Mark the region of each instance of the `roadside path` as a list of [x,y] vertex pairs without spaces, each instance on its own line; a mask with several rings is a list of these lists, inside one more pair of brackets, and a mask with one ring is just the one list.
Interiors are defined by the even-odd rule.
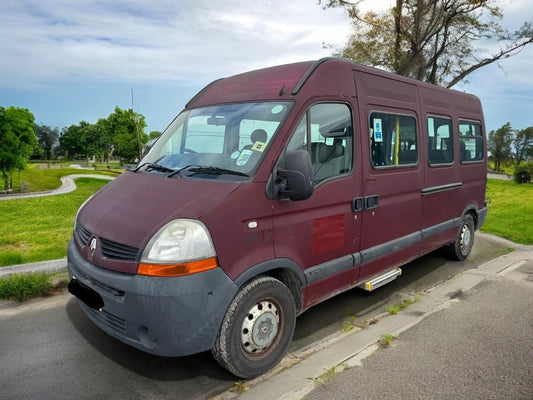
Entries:
[[41,197],[62,194],[68,193],[73,191],[76,189],[76,185],[74,181],[76,179],[85,177],[90,178],[113,180],[115,177],[105,175],[95,174],[71,174],[73,175],[68,175],[61,178],[62,183],[60,187],[56,189],[47,191],[38,192],[34,192],[19,194],[12,194],[0,196],[0,200],[8,200],[26,198]]

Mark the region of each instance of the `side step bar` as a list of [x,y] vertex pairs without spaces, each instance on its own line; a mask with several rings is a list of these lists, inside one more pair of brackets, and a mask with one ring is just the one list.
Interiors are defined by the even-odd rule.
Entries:
[[397,268],[392,270],[388,271],[381,275],[375,277],[368,281],[362,283],[359,287],[367,291],[372,291],[392,281],[398,277],[402,272],[401,268]]

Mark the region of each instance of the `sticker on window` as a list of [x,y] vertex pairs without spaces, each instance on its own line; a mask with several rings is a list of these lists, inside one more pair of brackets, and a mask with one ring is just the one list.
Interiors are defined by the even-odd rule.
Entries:
[[251,150],[255,151],[262,152],[264,151],[266,147],[266,143],[264,142],[256,141],[251,149]]
[[374,138],[375,142],[383,142],[382,124],[382,120],[380,119],[375,118],[373,121]]
[[253,151],[248,149],[243,149],[245,150],[242,150],[236,162],[236,165],[239,166],[243,166],[248,162],[250,158],[253,153]]

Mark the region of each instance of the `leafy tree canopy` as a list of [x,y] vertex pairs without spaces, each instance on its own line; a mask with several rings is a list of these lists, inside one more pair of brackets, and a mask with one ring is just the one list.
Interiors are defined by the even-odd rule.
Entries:
[[524,159],[529,159],[533,158],[533,127],[529,127],[522,130],[517,131],[516,136],[514,140],[515,156],[515,161],[518,166]]
[[134,162],[140,155],[144,146],[148,141],[148,136],[143,132],[146,126],[145,117],[131,110],[123,110],[118,107],[106,118],[101,118],[94,124],[82,121],[77,125],[73,125],[63,130],[60,139],[60,151],[69,158],[81,157],[89,159],[95,157],[104,161],[108,161],[110,157],[118,157],[127,162]]
[[110,114],[107,119],[98,121],[101,126],[105,136],[112,138],[115,155],[127,162],[133,162],[141,156],[143,147],[148,141],[148,137],[143,131],[147,125],[144,116],[135,112],[131,109],[127,110],[123,110],[116,106],[114,113]]
[[47,160],[51,160],[59,137],[59,131],[57,127],[53,128],[45,125],[40,125],[34,124],[34,131],[38,141],[39,147],[36,151]]
[[27,160],[32,153],[37,143],[37,140],[34,131],[34,115],[28,110],[23,108],[15,107],[4,108],[0,106],[0,168],[4,183],[4,190],[9,190],[9,185],[8,174],[15,169],[24,169]]
[[[353,32],[346,46],[336,54],[363,64],[380,67],[395,73],[442,86],[451,87],[467,77],[471,73],[480,68],[516,54],[527,45],[533,43],[533,22],[527,21],[517,30],[512,32],[502,27],[500,21],[503,15],[498,0],[396,0],[395,6],[387,11],[362,13],[358,6],[366,0],[318,0],[325,8],[344,7],[352,20]],[[497,41],[499,45],[498,49],[491,52],[487,50],[483,51],[474,47],[482,41]]]

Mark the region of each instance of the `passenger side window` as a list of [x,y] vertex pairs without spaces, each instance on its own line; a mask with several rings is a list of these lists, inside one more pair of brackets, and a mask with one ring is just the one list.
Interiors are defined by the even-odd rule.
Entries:
[[484,149],[483,138],[481,127],[481,124],[477,122],[463,121],[459,121],[460,159],[461,162],[478,162],[483,160]]
[[405,166],[417,164],[418,160],[416,122],[415,118],[410,116],[381,113],[374,112],[370,116],[369,134],[370,136],[371,160],[373,167]]
[[454,160],[452,126],[451,120],[447,118],[429,116],[427,119],[427,130],[428,152],[428,159],[430,165],[452,164]]
[[349,173],[352,169],[353,161],[353,126],[350,109],[346,104],[334,103],[324,103],[311,106],[300,121],[287,146],[287,150],[305,149],[309,152],[312,164],[314,176],[313,183],[316,184],[329,178]]

